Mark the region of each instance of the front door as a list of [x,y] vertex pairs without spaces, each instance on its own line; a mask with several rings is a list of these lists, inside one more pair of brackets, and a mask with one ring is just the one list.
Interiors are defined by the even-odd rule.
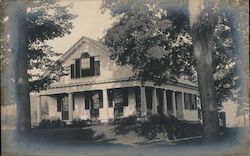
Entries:
[[119,92],[115,95],[114,102],[114,116],[115,118],[119,118],[123,116],[123,109],[124,103],[124,99],[123,95]]
[[63,97],[62,98],[62,103],[61,101],[62,109],[62,120],[69,120],[69,115],[68,102],[68,98],[69,97],[65,96]]

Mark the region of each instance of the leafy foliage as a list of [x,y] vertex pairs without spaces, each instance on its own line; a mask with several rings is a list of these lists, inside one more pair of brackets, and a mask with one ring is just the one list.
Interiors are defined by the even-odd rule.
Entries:
[[157,137],[157,135],[162,134],[166,135],[167,138],[171,140],[175,138],[173,137],[180,138],[190,137],[197,136],[202,136],[201,132],[202,126],[200,123],[193,123],[185,121],[182,121],[177,119],[173,116],[151,115],[153,116],[148,116],[147,120],[141,121],[137,119],[141,118],[138,116],[130,116],[126,118],[123,118],[117,123],[115,129],[114,127],[114,131],[116,134],[120,134],[122,135],[127,134],[132,131],[138,134],[138,136],[144,137],[149,140],[153,139]]
[[[122,16],[120,20],[109,30],[104,38],[104,43],[109,47],[112,52],[111,58],[117,60],[118,64],[123,65],[128,64],[132,66],[136,74],[135,76],[140,78],[143,80],[153,80],[158,84],[170,82],[177,82],[177,80],[182,74],[191,78],[194,74],[194,70],[190,70],[193,63],[190,57],[192,52],[191,39],[188,33],[188,18],[185,11],[177,12],[173,9],[170,13],[162,12],[157,12],[149,10],[139,10],[128,12]],[[183,42],[182,40],[186,40],[188,42]]]
[[[55,57],[61,56],[59,54],[54,52],[50,46],[45,42],[58,37],[62,37],[69,33],[73,26],[72,20],[77,16],[70,14],[69,9],[70,5],[66,5],[64,6],[60,5],[53,0],[51,1],[36,1],[29,3],[29,7],[27,12],[26,21],[26,28],[25,32],[27,33],[27,50],[28,64],[30,83],[30,91],[39,91],[46,88],[53,82],[58,79],[63,75],[68,73],[68,68],[63,66],[61,61],[55,61]],[[47,73],[43,74],[46,71],[50,71],[50,74]]]
[[[102,41],[110,48],[112,53],[111,58],[117,61],[118,64],[123,65],[127,64],[132,66],[135,72],[135,77],[139,77],[143,80],[148,80],[153,81],[157,84],[174,83],[178,81],[181,76],[194,82],[197,81],[194,58],[193,56],[192,39],[190,35],[189,23],[187,9],[183,3],[176,5],[170,5],[169,3],[145,1],[138,3],[134,3],[129,0],[125,1],[118,1],[106,0],[102,8],[111,10],[113,16],[117,16],[118,20],[107,32]],[[218,105],[220,107],[223,101],[230,99],[240,103],[242,98],[241,77],[240,67],[241,67],[241,45],[239,36],[240,32],[236,14],[227,9],[219,11],[218,23],[215,28],[215,33],[213,57],[214,76],[216,97]]]
[[37,127],[34,128],[62,128],[66,127],[66,122],[62,121],[58,119],[56,120],[42,120]]
[[[27,11],[26,16],[25,25],[26,51],[27,57],[28,73],[30,85],[30,91],[34,91],[38,92],[41,90],[45,89],[53,82],[58,79],[63,75],[68,74],[68,68],[63,66],[61,61],[54,61],[62,54],[56,53],[51,48],[47,43],[47,41],[58,37],[62,37],[70,33],[73,28],[73,20],[76,16],[70,13],[70,5],[63,5],[54,0],[48,0],[44,1],[33,1],[27,2]],[[1,57],[4,62],[8,61],[9,63],[7,56],[9,52],[9,48],[8,43],[9,41],[7,28],[1,35]],[[1,16],[1,29],[3,29],[2,24],[8,25],[8,17],[3,13]],[[1,7],[3,7],[2,11],[13,3],[5,2],[1,1]],[[44,71],[50,71],[50,74],[46,73]]]

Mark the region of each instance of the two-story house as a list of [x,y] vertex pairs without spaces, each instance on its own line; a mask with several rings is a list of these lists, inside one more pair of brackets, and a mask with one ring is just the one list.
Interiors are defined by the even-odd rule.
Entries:
[[174,85],[167,85],[155,86],[153,82],[146,82],[142,84],[141,81],[129,78],[134,74],[130,67],[126,66],[119,66],[109,57],[110,53],[107,48],[97,41],[84,37],[83,37],[76,43],[60,58],[63,64],[70,67],[70,72],[65,76],[61,77],[59,81],[52,84],[48,89],[37,94],[37,122],[39,123],[42,119],[41,106],[47,105],[48,109],[48,116],[53,119],[58,118],[67,121],[71,121],[75,118],[84,119],[97,119],[102,122],[106,122],[110,119],[125,117],[135,114],[140,114],[145,115],[149,113],[154,114],[173,115],[182,120],[198,121],[197,99],[199,94],[197,85],[185,80],[181,81]]

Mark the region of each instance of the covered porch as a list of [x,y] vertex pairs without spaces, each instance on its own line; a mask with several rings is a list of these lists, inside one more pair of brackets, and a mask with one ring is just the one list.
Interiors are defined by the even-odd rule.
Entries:
[[153,114],[172,115],[182,120],[187,119],[198,120],[197,101],[197,92],[196,90],[175,86],[166,86],[156,87],[149,83],[143,85],[138,81],[123,81],[119,82],[115,82],[99,84],[94,84],[90,87],[89,85],[81,86],[72,86],[57,88],[52,88],[43,93],[38,96],[37,109],[37,124],[43,119],[41,109],[45,102],[48,106],[48,117],[51,119],[55,118],[71,122],[74,119],[96,119],[102,122],[107,122],[113,119],[125,117],[138,114],[144,116],[148,114]]

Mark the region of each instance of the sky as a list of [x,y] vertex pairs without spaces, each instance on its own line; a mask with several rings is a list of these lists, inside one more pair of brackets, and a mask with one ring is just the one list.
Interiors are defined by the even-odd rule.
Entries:
[[73,22],[74,28],[72,31],[70,35],[66,35],[66,36],[62,38],[58,38],[48,42],[51,47],[52,45],[54,52],[64,53],[75,43],[83,36],[91,38],[97,40],[102,37],[105,33],[106,30],[111,27],[114,20],[107,11],[103,15],[102,12],[100,8],[102,3],[102,1],[100,0],[81,0],[76,1],[73,1],[73,5],[71,10],[71,14],[72,13],[78,16]]

